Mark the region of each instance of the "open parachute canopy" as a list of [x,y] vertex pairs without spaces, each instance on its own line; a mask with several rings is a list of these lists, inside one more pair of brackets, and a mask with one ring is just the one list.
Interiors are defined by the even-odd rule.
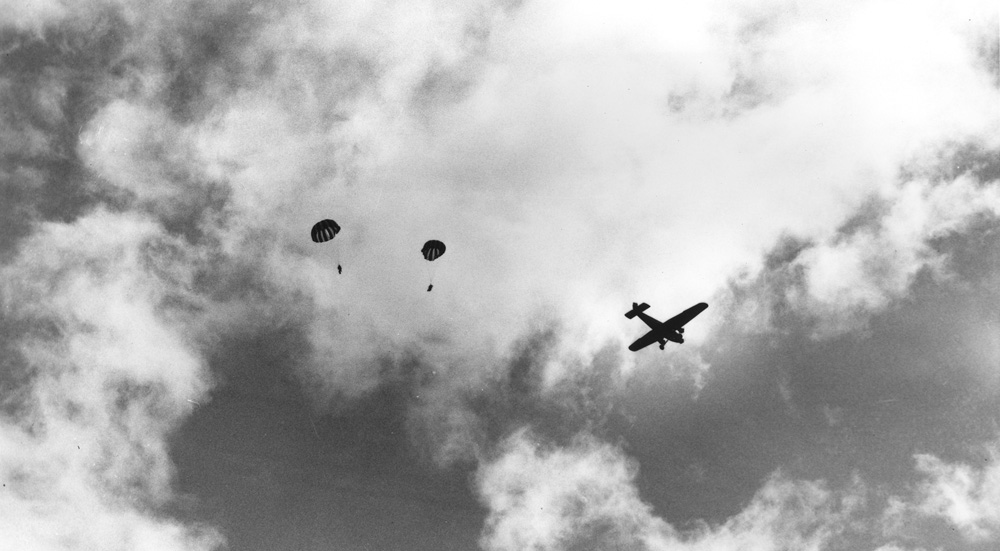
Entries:
[[341,229],[339,225],[334,221],[329,219],[325,219],[318,222],[312,227],[311,234],[312,240],[317,243],[322,243],[333,239]]
[[428,261],[433,261],[443,255],[446,249],[445,245],[441,241],[435,240],[428,240],[423,246],[421,250],[424,258]]

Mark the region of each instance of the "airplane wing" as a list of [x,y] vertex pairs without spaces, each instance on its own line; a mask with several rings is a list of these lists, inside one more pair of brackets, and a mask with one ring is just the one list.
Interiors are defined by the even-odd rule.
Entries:
[[656,330],[651,330],[634,342],[628,347],[630,351],[637,351],[659,341],[659,338]]
[[707,303],[700,303],[663,322],[662,326],[674,329],[682,327],[703,311],[708,307]]

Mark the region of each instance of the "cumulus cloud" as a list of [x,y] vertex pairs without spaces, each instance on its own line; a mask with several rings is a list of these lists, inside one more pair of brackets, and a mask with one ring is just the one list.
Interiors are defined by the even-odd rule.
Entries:
[[965,463],[947,462],[928,454],[915,455],[916,469],[925,479],[918,488],[915,509],[921,516],[942,518],[960,530],[965,537],[975,542],[993,538],[1000,524],[1000,468],[997,464],[998,454],[996,447],[990,447],[986,451],[982,466]]
[[[831,241],[798,259],[806,274],[805,308],[828,311],[830,331],[849,326],[856,310],[884,307],[928,260],[917,242],[943,229],[900,206],[889,222],[930,226],[892,229],[892,235],[862,232],[842,243],[823,236],[874,190],[893,205],[923,191],[898,192],[890,176],[902,161],[932,140],[980,132],[990,124],[991,86],[970,62],[965,40],[983,29],[928,26],[939,13],[933,3],[908,12],[908,25],[880,28],[887,6],[860,6],[840,12],[775,3],[762,9],[739,5],[733,18],[698,9],[656,14],[641,21],[685,21],[677,36],[629,20],[593,35],[594,18],[571,14],[566,7],[431,4],[407,10],[385,6],[315,4],[285,11],[233,3],[208,10],[184,8],[199,24],[184,31],[168,16],[150,26],[151,36],[131,47],[140,75],[130,97],[105,104],[87,123],[80,153],[89,168],[175,225],[207,224],[193,205],[226,205],[220,241],[227,254],[254,259],[251,266],[286,295],[304,292],[316,304],[307,328],[319,361],[304,375],[332,393],[364,393],[380,382],[375,357],[385,349],[425,345],[431,335],[447,334],[463,346],[437,347],[452,365],[470,365],[485,352],[500,356],[522,334],[523,320],[540,309],[554,310],[584,355],[629,336],[618,311],[635,298],[676,307],[712,294],[733,270],[748,263],[782,231],[801,232],[808,241]],[[416,232],[445,239],[451,248],[438,275],[452,295],[412,298],[408,289],[425,276],[413,249]],[[337,257],[302,240],[312,222],[328,215],[345,222]],[[664,101],[679,88],[711,108],[664,110]],[[917,104],[908,107],[934,116],[899,117],[901,96]],[[807,51],[787,47],[816,31]],[[348,277],[332,278],[332,265],[347,264]],[[691,343],[704,337],[706,324],[693,328]],[[867,94],[876,75],[883,95]],[[882,259],[880,252],[901,247],[896,258]],[[172,46],[163,52],[154,48],[158,39]],[[833,106],[850,111],[830,117]]]
[[6,548],[47,549],[58,547],[197,550],[216,548],[222,541],[211,529],[184,525],[162,514],[162,506],[171,500],[173,471],[165,440],[208,389],[209,379],[202,360],[185,328],[186,308],[168,305],[172,299],[182,306],[189,295],[190,275],[178,261],[179,243],[163,235],[155,223],[139,217],[114,215],[101,211],[70,224],[46,224],[22,245],[18,258],[1,269],[5,347],[16,359],[6,362],[13,372],[5,377],[4,415],[0,424],[0,477],[4,482],[0,503],[7,527],[0,536]]
[[[964,451],[965,460],[946,460],[932,453],[916,453],[912,458],[915,468],[915,479],[906,492],[890,496],[881,515],[881,530],[884,535],[901,540],[929,545],[947,543],[977,548],[995,543],[1000,520],[996,514],[999,492],[998,488],[997,447],[995,442],[966,447]],[[941,534],[951,535],[950,541]]]
[[644,541],[669,527],[652,516],[649,506],[643,503],[631,483],[636,469],[615,448],[592,441],[584,440],[571,447],[540,450],[527,432],[519,432],[511,437],[498,460],[483,467],[477,478],[479,488],[491,512],[482,541],[483,547],[490,550],[525,549],[570,549],[589,545],[622,549],[642,546]]
[[692,529],[678,530],[654,514],[650,506],[641,499],[634,484],[638,467],[616,447],[581,434],[570,446],[558,447],[540,443],[529,431],[518,431],[505,442],[498,457],[482,465],[477,475],[477,488],[490,512],[481,541],[483,547],[490,550],[531,549],[549,550],[603,548],[664,550],[823,549],[849,529],[852,518],[864,504],[864,487],[859,485],[840,492],[832,491],[820,483],[795,481],[778,474],[770,478],[741,512],[724,523],[712,526],[705,523]]
[[773,250],[761,271],[735,281],[728,298],[735,305],[734,312],[744,325],[768,329],[789,329],[789,319],[801,319],[811,323],[813,337],[828,337],[865,327],[869,318],[907,296],[917,275],[924,272],[940,280],[948,280],[951,274],[947,252],[936,245],[950,235],[961,234],[980,221],[1000,214],[1000,193],[995,182],[982,182],[965,174],[951,181],[934,183],[924,180],[907,181],[888,193],[871,199],[841,226],[811,241],[788,236]]

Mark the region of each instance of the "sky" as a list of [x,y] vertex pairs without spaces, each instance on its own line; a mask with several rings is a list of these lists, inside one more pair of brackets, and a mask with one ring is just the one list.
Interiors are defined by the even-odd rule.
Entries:
[[[288,551],[339,550],[931,551],[996,549],[1000,537],[1000,13],[994,1],[724,0],[693,2],[530,0],[214,0],[36,0],[2,5],[0,24],[0,548],[25,550]],[[626,350],[647,328],[623,316],[636,301],[661,321],[700,301],[710,307],[687,326],[684,344]],[[311,242],[310,227],[328,217],[343,228],[328,244]],[[447,254],[429,265],[419,252],[429,238],[445,242]]]

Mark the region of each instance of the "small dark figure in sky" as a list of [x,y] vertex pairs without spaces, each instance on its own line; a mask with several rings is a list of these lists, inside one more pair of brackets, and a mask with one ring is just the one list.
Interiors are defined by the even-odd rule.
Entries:
[[338,274],[342,274],[342,268],[340,264],[338,264],[337,267]]
[[433,288],[433,284],[430,284],[427,289],[427,292],[430,292]]

